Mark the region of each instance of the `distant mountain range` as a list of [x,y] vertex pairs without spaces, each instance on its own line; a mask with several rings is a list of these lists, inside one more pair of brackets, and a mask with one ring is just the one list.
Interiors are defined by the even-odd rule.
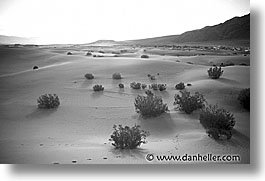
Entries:
[[[207,26],[201,29],[186,32],[179,35],[174,35],[166,36],[151,38],[144,39],[123,41],[105,40],[100,40],[85,45],[100,46],[125,45],[164,45],[173,44],[190,43],[194,43],[198,42],[202,43],[213,42],[243,42],[249,46],[250,42],[250,14],[246,15],[241,17],[235,17],[222,23],[212,26]],[[37,42],[35,38],[26,38],[11,36],[6,36],[0,35],[0,44],[13,44],[17,43],[24,44],[33,44]]]
[[175,35],[159,37],[136,40],[126,41],[124,43],[130,44],[149,45],[173,44],[180,43],[206,42],[229,41],[240,41],[244,40],[249,42],[250,40],[250,14],[240,17],[235,17],[231,19],[217,25],[211,26],[207,26],[201,29],[186,32],[179,35]]
[[37,40],[37,38],[28,38],[20,37],[12,36],[8,36],[0,35],[0,44],[36,44]]

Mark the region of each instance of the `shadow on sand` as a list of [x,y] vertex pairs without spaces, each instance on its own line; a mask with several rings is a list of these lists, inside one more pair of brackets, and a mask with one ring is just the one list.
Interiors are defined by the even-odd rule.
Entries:
[[90,86],[93,82],[92,78],[91,80],[87,80],[87,78],[81,85],[80,87],[82,88],[86,88]]
[[117,149],[113,148],[109,151],[115,155],[115,157],[120,158],[132,157],[133,158],[138,158],[142,159],[145,158],[148,153],[149,153],[148,150],[140,148],[132,149]]
[[231,140],[218,140],[216,141],[217,143],[225,146],[238,147],[249,148],[250,144],[250,138],[245,135],[234,129],[232,131],[233,136],[232,136]]
[[151,135],[156,136],[162,136],[160,137],[171,135],[175,133],[175,125],[174,121],[169,113],[165,113],[155,118],[145,118],[141,116],[138,117],[139,123],[142,129],[150,132]]
[[57,108],[53,109],[41,109],[35,108],[32,112],[26,115],[26,118],[31,119],[39,119],[49,116],[57,111]]
[[222,83],[231,84],[233,85],[236,84],[241,84],[237,81],[225,78],[221,78],[223,77],[220,78],[216,80]]
[[103,91],[99,91],[97,92],[93,92],[91,95],[92,98],[95,99],[99,98],[105,93]]

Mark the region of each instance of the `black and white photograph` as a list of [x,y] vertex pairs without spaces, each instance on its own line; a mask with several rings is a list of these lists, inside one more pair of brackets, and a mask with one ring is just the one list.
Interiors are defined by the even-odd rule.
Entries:
[[133,165],[190,164],[250,164],[250,83],[251,50],[250,45],[250,0],[0,0],[0,164],[46,164],[50,165],[111,164]]

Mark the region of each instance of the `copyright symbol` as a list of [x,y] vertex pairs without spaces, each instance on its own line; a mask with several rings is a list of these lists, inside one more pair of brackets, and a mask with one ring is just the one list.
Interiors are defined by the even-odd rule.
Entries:
[[154,155],[152,154],[147,154],[146,157],[147,162],[148,161],[152,161],[154,159]]

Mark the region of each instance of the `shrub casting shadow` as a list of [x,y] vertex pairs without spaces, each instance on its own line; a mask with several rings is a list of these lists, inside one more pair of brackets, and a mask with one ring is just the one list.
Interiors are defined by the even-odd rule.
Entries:
[[26,118],[33,119],[39,119],[50,116],[52,114],[56,112],[57,110],[57,108],[49,109],[43,109],[35,108],[32,112],[27,115],[26,114]]

